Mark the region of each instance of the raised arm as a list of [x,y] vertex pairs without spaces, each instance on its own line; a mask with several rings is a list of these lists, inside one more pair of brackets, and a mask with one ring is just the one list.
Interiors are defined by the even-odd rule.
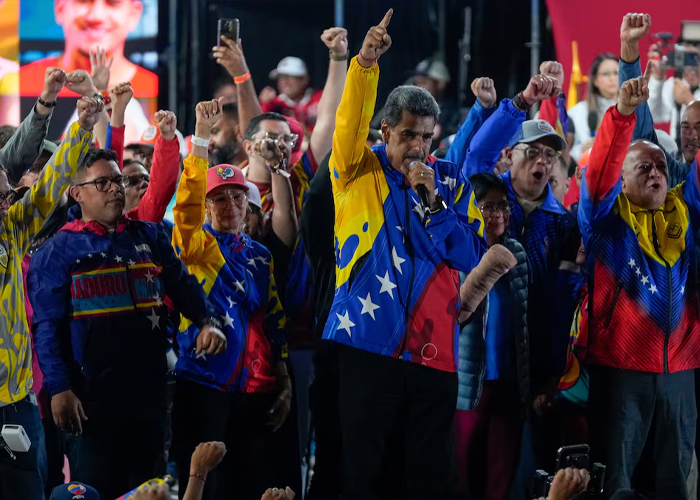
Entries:
[[139,205],[129,212],[130,216],[139,220],[148,221],[158,223],[162,221],[168,206],[177,188],[180,161],[179,142],[175,133],[177,125],[176,116],[170,111],[160,110],[153,116],[161,134],[155,142],[153,159],[150,171],[151,178],[147,189]]
[[110,91],[110,95],[112,107],[112,112],[107,136],[109,142],[109,146],[105,146],[117,153],[118,161],[118,166],[121,172],[123,165],[123,161],[125,137],[125,117],[126,109],[133,96],[133,92],[130,82],[124,82],[113,87]]
[[[25,171],[29,169],[43,150],[43,141],[46,137],[53,108],[43,105],[38,100],[28,115],[22,122],[18,129],[0,151],[0,164],[7,169],[9,182],[14,185],[20,180]],[[46,70],[45,85],[39,100],[51,105],[56,103],[58,94],[67,80],[66,74],[61,69],[51,67]]]
[[218,64],[224,67],[233,79],[237,89],[238,101],[239,126],[242,133],[246,130],[247,126],[251,119],[259,115],[263,112],[256,94],[254,85],[242,49],[242,42],[239,38],[238,43],[222,36],[220,45],[213,48],[213,55]]
[[19,246],[18,250],[24,256],[35,235],[40,231],[48,217],[52,214],[75,174],[90,146],[92,139],[92,130],[103,108],[103,104],[88,98],[83,97],[77,103],[79,120],[70,127],[69,132],[42,171],[38,180],[34,185],[24,196],[21,201],[13,205],[8,212],[8,228],[12,228]]
[[528,86],[513,99],[503,99],[498,109],[484,124],[474,137],[468,150],[463,169],[465,177],[480,173],[491,172],[497,162],[501,152],[505,148],[527,118],[527,112],[535,103],[558,95],[562,89],[555,78],[542,75],[535,75],[530,80]]
[[[107,60],[106,49],[101,49],[98,47],[89,51],[89,55],[91,66],[91,77],[97,91],[105,95],[109,89],[108,87],[113,59]],[[105,102],[105,109],[101,115],[100,119],[95,126],[94,131],[95,140],[99,147],[112,150],[112,146],[107,144],[107,140],[110,118],[109,114],[106,110],[111,109],[111,103]],[[121,157],[118,163],[120,170],[122,166]]]
[[199,102],[196,107],[196,123],[192,151],[184,163],[184,169],[176,193],[176,204],[173,210],[175,225],[173,232],[173,245],[178,251],[178,256],[184,261],[186,265],[197,261],[204,249],[206,235],[202,228],[206,214],[205,207],[206,190],[207,186],[208,154],[208,147],[194,144],[194,139],[201,139],[208,142],[213,125],[220,117],[222,108],[220,100]]
[[330,53],[330,59],[328,75],[318,107],[316,124],[310,138],[309,147],[314,158],[323,158],[331,149],[336,120],[336,113],[342,97],[348,65],[347,60],[348,52],[347,29],[335,27],[325,30],[320,38],[328,48]]
[[451,145],[445,158],[446,160],[461,166],[465,162],[468,149],[474,136],[483,124],[493,113],[496,109],[495,105],[497,98],[494,82],[489,78],[482,77],[474,80],[471,85],[471,90],[477,99],[471,108],[467,117],[458,131],[454,140]]
[[591,236],[595,224],[610,213],[617,197],[621,191],[621,175],[623,164],[632,136],[635,123],[635,108],[648,99],[648,88],[644,77],[626,81],[622,86],[618,104],[606,112],[596,137],[596,141],[591,153],[588,165],[585,171],[581,191],[581,200],[579,206],[579,222],[585,242]]
[[378,58],[388,50],[391,45],[391,38],[386,31],[394,10],[390,9],[379,25],[371,28],[364,39],[359,55],[352,59],[341,101],[336,114],[336,126],[333,136],[332,147],[333,151],[329,163],[332,179],[344,185],[358,175],[357,169],[362,163],[362,159],[369,150],[366,145],[370,122],[375,108],[379,75]]

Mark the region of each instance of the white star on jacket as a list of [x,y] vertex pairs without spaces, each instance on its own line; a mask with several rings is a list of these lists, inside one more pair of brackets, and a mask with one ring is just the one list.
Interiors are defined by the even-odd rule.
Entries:
[[161,317],[156,314],[154,309],[152,307],[152,310],[151,315],[147,316],[150,321],[151,321],[152,325],[152,330],[156,328],[160,329],[159,322],[160,318]]
[[233,319],[229,314],[230,313],[226,312],[225,316],[222,316],[225,326],[229,326],[232,328],[234,328]]
[[392,259],[394,266],[399,272],[399,273],[403,274],[402,267],[401,269],[401,264],[405,262],[407,260],[398,256],[395,247],[392,247]]
[[630,257],[630,262],[629,260],[628,264],[631,268],[635,267],[636,263],[635,259],[631,258]]
[[425,212],[420,203],[414,200],[415,206],[412,210],[417,213],[420,217],[422,221],[424,220],[425,216]]
[[152,274],[150,270],[145,274],[145,276],[148,282],[153,283],[154,283],[154,281],[155,275]]
[[658,291],[656,286],[653,283],[648,290],[652,293],[652,295]]
[[107,254],[103,252],[101,252],[100,254],[104,259],[107,255]]
[[254,259],[259,261],[264,265],[268,265],[269,263],[266,258],[262,256],[257,256],[259,257],[255,257]]
[[397,229],[401,232],[402,236],[402,243],[405,243],[405,235],[404,230],[402,226],[396,226]]
[[381,307],[373,303],[371,298],[371,294],[368,292],[367,296],[364,300],[362,297],[358,297],[358,298],[362,304],[362,309],[361,314],[369,314],[373,320],[376,320],[374,311]]
[[250,258],[249,260],[248,258],[248,265],[251,266],[253,266],[257,271],[257,264],[254,258]]
[[393,300],[394,298],[393,293],[393,289],[398,288],[395,284],[391,282],[387,271],[385,274],[384,278],[380,277],[379,275],[375,275],[382,285],[380,290],[380,294],[385,292],[389,294]]
[[444,180],[438,181],[442,184],[448,186],[450,190],[454,190],[456,186],[457,179],[446,176]]
[[244,284],[245,282],[238,281],[234,281],[234,285],[239,291],[243,293],[245,291]]
[[338,330],[345,329],[349,337],[351,337],[351,327],[354,327],[355,325],[349,318],[349,314],[347,310],[346,310],[344,315],[341,316],[340,314],[336,313],[336,315],[340,321],[340,323],[338,326]]
[[121,263],[123,259],[122,258],[121,256],[116,255],[115,257],[115,261],[119,263]]
[[128,262],[127,261],[128,265],[133,267],[134,266],[137,264],[132,260],[131,259]]
[[162,299],[158,293],[157,292],[154,298],[156,301],[158,307],[163,306],[164,303]]
[[231,308],[238,303],[234,301],[233,301],[230,296],[227,296],[226,299],[228,300],[229,304],[229,308]]

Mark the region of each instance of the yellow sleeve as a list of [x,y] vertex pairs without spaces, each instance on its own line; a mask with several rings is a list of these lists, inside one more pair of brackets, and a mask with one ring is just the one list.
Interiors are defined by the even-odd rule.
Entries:
[[187,266],[196,262],[204,249],[204,242],[206,237],[203,227],[205,216],[205,202],[207,183],[208,160],[196,157],[191,154],[184,160],[184,169],[176,193],[176,204],[173,210],[173,214],[175,225],[173,232],[172,242],[178,255]]
[[39,178],[32,188],[27,192],[21,201],[11,206],[8,212],[8,222],[16,236],[19,248],[24,256],[36,234],[42,229],[46,220],[50,217],[76,173],[78,168],[82,163],[91,143],[93,135],[91,131],[87,131],[81,128],[78,122],[74,122],[70,128],[68,133],[56,151],[49,160],[40,174]]
[[377,63],[369,68],[363,68],[354,57],[351,62],[347,75],[343,95],[336,116],[336,126],[333,138],[332,153],[329,163],[332,182],[339,188],[343,188],[354,179],[363,173],[359,171],[365,163],[363,159],[366,154],[371,154],[366,144],[370,122],[374,113],[379,75],[379,69]]

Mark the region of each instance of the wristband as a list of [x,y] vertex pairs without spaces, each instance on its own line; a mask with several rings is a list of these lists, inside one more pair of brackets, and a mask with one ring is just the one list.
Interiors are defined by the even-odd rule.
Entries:
[[364,60],[371,63],[371,65],[374,65],[376,63],[376,59],[368,59],[364,56],[363,56],[360,48],[359,54]]
[[329,56],[330,60],[335,61],[346,61],[348,58],[349,51],[345,51],[347,52],[343,55],[341,56],[337,55],[334,55],[332,51],[329,51]]
[[105,105],[106,106],[110,104],[111,104],[111,99],[110,92],[108,91],[105,91],[101,92],[101,95]]
[[234,83],[239,84],[243,83],[251,79],[251,75],[250,70],[243,75],[236,77],[234,77]]
[[522,92],[520,92],[514,97],[512,101],[514,106],[520,111],[524,111],[523,112],[527,111],[532,107],[527,102],[522,99]]
[[274,174],[282,175],[283,177],[290,178],[291,174],[284,168],[282,168],[286,166],[286,161],[284,158],[279,164],[273,165],[266,163],[270,171]]
[[193,145],[205,148],[209,148],[208,147],[210,143],[210,139],[205,139],[194,136],[192,136],[190,140]]
[[196,474],[190,474],[189,478],[197,478],[205,484],[206,483],[206,479],[200,474],[194,473]]
[[42,97],[38,97],[37,100],[38,103],[48,108],[52,108],[57,106],[58,103],[57,99],[56,101],[47,102],[42,99],[40,98]]

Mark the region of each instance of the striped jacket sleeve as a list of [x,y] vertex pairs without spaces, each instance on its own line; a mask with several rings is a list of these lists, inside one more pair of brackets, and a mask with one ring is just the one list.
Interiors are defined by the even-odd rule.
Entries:
[[33,239],[43,226],[45,222],[55,209],[83,160],[90,146],[93,135],[91,131],[86,131],[76,122],[70,127],[69,132],[42,171],[38,180],[30,190],[26,193],[21,201],[10,207],[7,218],[9,230],[13,232],[17,243],[17,249],[22,255],[26,254]]

